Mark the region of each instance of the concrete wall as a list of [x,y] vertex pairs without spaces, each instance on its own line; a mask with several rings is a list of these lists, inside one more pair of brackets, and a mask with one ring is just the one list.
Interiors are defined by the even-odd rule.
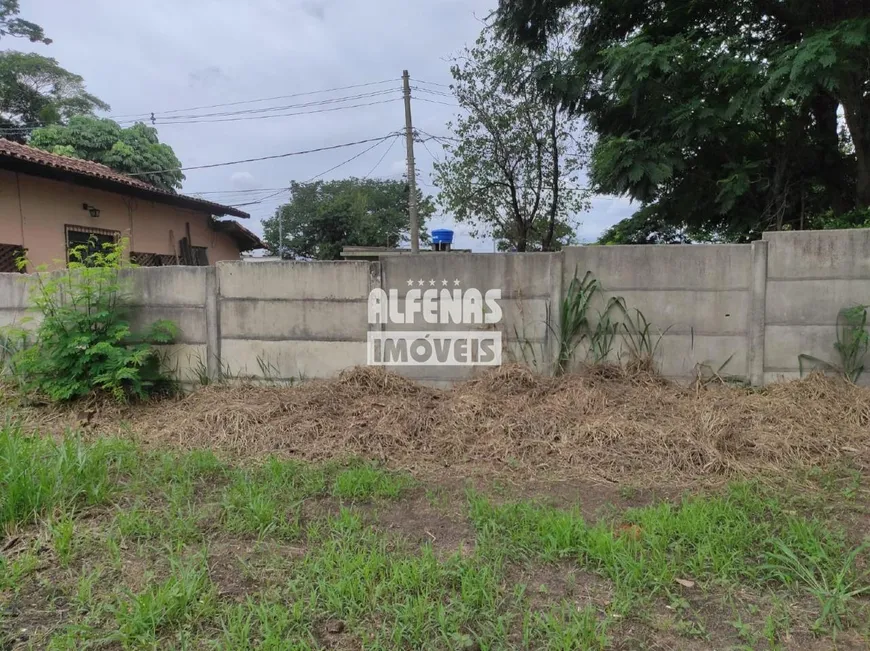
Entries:
[[[209,263],[240,258],[238,247],[227,234],[214,231],[208,225],[208,214],[68,183],[0,170],[0,244],[19,245],[28,250],[28,258],[33,264],[54,267],[57,260],[63,267],[66,259],[66,225],[115,231],[130,239],[130,251],[171,255],[178,252],[172,247],[185,235],[185,223],[190,223],[192,245],[208,247]],[[85,202],[100,209],[100,217],[94,218],[81,207]]]
[[[701,366],[739,377],[748,377],[752,262],[751,247],[746,245],[649,246],[599,246],[570,248],[564,252],[563,287],[567,288],[575,273],[580,277],[591,270],[603,290],[593,304],[593,324],[611,297],[621,297],[633,321],[638,319],[637,309],[652,326],[650,332],[652,344],[658,346],[658,367],[665,376],[675,379],[689,379]],[[632,348],[621,334],[615,340],[611,360],[626,360]],[[619,311],[612,311],[611,318],[620,319]],[[578,361],[582,361],[582,350],[578,350]]]
[[[550,368],[552,337],[546,322],[553,292],[557,293],[562,271],[561,256],[553,254],[471,254],[458,253],[447,255],[429,255],[414,259],[408,256],[381,258],[381,287],[386,290],[397,290],[402,301],[411,287],[427,289],[476,289],[482,292],[500,288],[503,317],[497,328],[502,334],[504,360],[525,362],[542,370]],[[418,380],[439,384],[467,378],[480,370],[477,366],[456,367],[426,366],[389,369]],[[437,330],[448,331],[486,329],[488,325],[463,326],[449,325],[434,326],[419,322],[411,326],[387,324],[384,330]]]
[[839,361],[832,344],[836,339],[838,310],[855,304],[870,305],[870,230],[852,230],[780,233],[765,234],[763,238],[767,246],[767,280],[764,319],[764,382],[799,377],[798,353],[804,353],[824,360]]
[[[639,309],[652,325],[651,334],[658,343],[657,365],[664,375],[684,382],[711,369],[760,384],[798,376],[798,354],[808,354],[835,362],[836,313],[845,306],[870,303],[870,230],[766,234],[764,240],[748,245],[573,247],[556,254],[454,254],[382,258],[380,262],[307,262],[221,263],[215,268],[170,267],[130,271],[137,328],[159,318],[169,318],[180,325],[179,343],[165,349],[170,363],[184,382],[193,383],[200,373],[288,381],[333,376],[344,368],[366,363],[366,333],[376,330],[456,330],[452,325],[368,325],[368,296],[371,289],[395,290],[401,300],[411,288],[501,289],[503,318],[496,326],[479,326],[502,331],[505,360],[521,361],[550,372],[558,349],[552,326],[558,322],[561,298],[574,276],[592,272],[603,290],[592,306],[593,317],[611,297],[621,297],[629,310]],[[27,313],[26,276],[0,273],[0,324],[12,323]],[[478,367],[396,367],[398,372],[429,383],[445,384],[480,372]],[[624,339],[616,339],[611,358],[626,360],[629,348]],[[577,361],[584,361],[588,344],[578,347]]]
[[221,264],[217,265],[219,326],[219,356],[223,371],[228,375],[287,381],[330,376],[349,366],[366,364],[367,301],[369,292],[379,282],[377,262],[279,262]]

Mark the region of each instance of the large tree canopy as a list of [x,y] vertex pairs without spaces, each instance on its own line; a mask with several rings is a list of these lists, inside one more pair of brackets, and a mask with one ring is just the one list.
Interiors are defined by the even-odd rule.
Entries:
[[81,77],[62,68],[55,59],[42,56],[38,54],[3,50],[0,54],[0,135],[23,142],[30,127],[64,123],[76,115],[91,115],[97,110],[109,110],[109,105],[85,90],[84,81]]
[[[578,175],[588,152],[578,121],[559,111],[558,105],[529,80],[529,74],[541,59],[518,47],[503,44],[493,38],[492,29],[486,28],[473,47],[462,52],[451,68],[454,81],[452,89],[459,104],[465,111],[450,126],[455,137],[445,145],[445,160],[435,164],[435,183],[441,189],[440,199],[457,221],[471,223],[472,235],[489,234],[503,247],[520,251],[553,250],[573,240],[575,215],[583,208],[585,195],[577,186]],[[557,39],[553,39],[545,55],[556,55],[561,52]]]
[[817,227],[825,215],[834,217],[870,206],[870,12],[868,0],[737,0],[728,4],[717,0],[619,0],[500,0],[499,25],[507,38],[540,49],[567,18],[574,27],[575,41],[569,66],[560,61],[538,67],[538,81],[557,96],[569,110],[583,114],[598,137],[591,166],[591,181],[598,192],[627,195],[642,202],[643,222],[668,223],[693,235],[740,241],[757,237],[765,229]]
[[[352,178],[334,181],[291,182],[291,200],[277,209],[275,216],[264,221],[265,240],[276,253],[281,247],[284,257],[326,260],[338,260],[344,246],[380,246],[395,247],[407,240],[410,224],[408,208],[408,185],[405,181],[391,180],[372,180]],[[435,211],[432,201],[418,192],[421,238],[427,239],[424,227],[426,219]],[[279,241],[279,230],[283,230],[283,248]]]
[[181,164],[170,146],[159,142],[156,129],[140,122],[124,129],[112,120],[85,116],[71,117],[67,125],[54,125],[34,130],[29,142],[32,146],[58,154],[98,162],[124,174],[134,174],[139,179],[167,191],[174,191],[180,188],[185,177],[180,170]]
[[7,36],[26,38],[32,42],[39,42],[47,44],[51,44],[52,40],[46,37],[42,28],[38,25],[29,21],[24,20],[17,17],[20,12],[19,0],[0,0],[0,37]]

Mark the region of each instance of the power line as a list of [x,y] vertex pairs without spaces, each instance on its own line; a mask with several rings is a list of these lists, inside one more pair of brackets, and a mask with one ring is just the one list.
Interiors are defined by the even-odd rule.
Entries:
[[398,134],[392,141],[391,143],[384,152],[384,153],[377,162],[371,169],[362,179],[368,179],[372,174],[380,165],[395,145],[399,138]]
[[450,93],[423,88],[417,86],[413,86],[412,89],[422,93],[446,97],[454,97],[453,93]]
[[[159,112],[155,112],[155,115],[162,115],[184,111],[206,110],[207,109],[241,105],[266,101],[271,101],[312,95],[372,86],[399,81],[398,77],[384,80],[378,81],[319,90],[296,93],[288,95],[275,96],[271,97],[217,104],[168,110]],[[106,116],[111,119],[135,117],[140,116],[150,117],[151,113],[130,114],[111,116]]]
[[446,84],[435,82],[427,81],[416,78],[414,78],[414,82],[416,83],[420,83],[430,85],[444,87],[448,88],[452,87],[448,84]]
[[[125,124],[132,124],[138,122],[147,122],[153,118],[160,120],[168,120],[160,124],[170,124],[183,119],[194,119],[206,117],[217,117],[249,113],[262,113],[297,108],[306,108],[389,94],[400,89],[382,89],[371,92],[335,98],[330,98],[304,103],[220,113],[192,115],[173,115],[186,111],[193,111],[241,105],[260,102],[299,97],[373,86],[388,83],[394,83],[398,79],[389,79],[379,81],[320,90],[297,93],[286,95],[179,109],[175,109],[159,112],[102,116],[105,119],[109,119]],[[0,129],[0,133],[7,134],[25,134],[35,129],[50,126],[41,124],[24,124]]]
[[191,195],[202,195],[225,194],[241,194],[263,192],[271,192],[284,188],[261,188],[259,189],[249,189],[227,190],[199,191],[187,191],[186,194]]
[[377,142],[375,144],[352,157],[332,167],[325,171],[310,178],[305,182],[310,182],[325,175],[330,172],[335,170],[356,159],[375,148],[382,142],[392,136],[398,135],[398,133],[394,132],[395,133],[389,134]]
[[463,108],[459,104],[451,103],[444,102],[427,98],[415,97],[415,101],[429,102],[427,103],[439,104],[459,108]]
[[[342,162],[304,181],[309,183],[357,159],[377,147],[377,146],[391,137],[394,137],[393,144],[399,135],[396,134],[389,134],[383,138],[377,140],[374,144]],[[281,194],[290,191],[290,188],[282,188],[272,194],[252,202],[240,204],[233,204],[233,207],[240,207],[259,204],[264,202]],[[391,147],[386,150],[389,151]]]
[[440,163],[440,158],[438,157],[431,151],[426,143],[426,140],[419,140],[419,141],[423,146],[429,154],[436,162]]
[[155,120],[177,120],[196,119],[212,117],[225,117],[229,116],[259,114],[285,110],[309,108],[342,103],[349,101],[367,99],[387,95],[396,92],[400,89],[390,88],[372,92],[300,103],[232,111],[225,111],[208,113],[171,115],[167,116],[161,115],[155,115]]
[[317,148],[261,157],[218,163],[186,167],[178,167],[142,172],[131,173],[127,175],[131,177],[177,171],[185,171],[214,168],[232,165],[278,159],[307,154],[333,150],[377,141],[380,142],[390,137],[397,135],[397,132],[393,132],[381,137],[361,140],[353,142]]
[[391,103],[402,100],[400,97],[390,99],[331,108],[271,115],[262,115],[242,117],[197,120],[186,120],[158,122],[156,126],[187,124],[217,123],[224,122],[230,122],[267,119],[272,118],[296,116],[338,111],[362,107]]
[[437,136],[421,129],[417,129],[418,132],[429,136],[429,139],[433,139],[437,141],[446,140],[450,140],[460,142],[462,139],[451,136]]
[[290,188],[282,188],[277,191],[269,195],[258,200],[246,203],[240,204],[230,204],[234,207],[240,207],[260,204],[285,192],[290,191]]

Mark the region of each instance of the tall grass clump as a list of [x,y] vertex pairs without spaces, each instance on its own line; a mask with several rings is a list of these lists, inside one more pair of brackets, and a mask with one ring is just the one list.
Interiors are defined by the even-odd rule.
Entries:
[[116,243],[106,243],[98,247],[95,242],[71,250],[67,269],[51,273],[45,268],[36,268],[40,273],[30,277],[32,305],[42,315],[33,333],[21,327],[6,331],[6,341],[17,340],[16,350],[10,361],[9,368],[26,392],[38,394],[59,402],[81,398],[95,392],[103,392],[118,400],[139,399],[171,389],[171,382],[160,371],[160,360],[154,345],[172,343],[178,329],[171,321],[161,320],[154,322],[144,334],[135,335],[131,332],[127,285],[120,272],[131,265],[125,255],[126,240]]
[[588,316],[591,301],[595,294],[600,289],[600,285],[591,272],[587,272],[581,280],[576,271],[561,302],[561,308],[558,328],[554,334],[557,336],[559,350],[556,362],[555,373],[559,375],[564,373],[573,359],[577,348],[590,334],[590,324]]
[[804,372],[804,361],[823,369],[841,374],[849,382],[856,383],[865,370],[865,359],[870,348],[870,333],[867,328],[868,322],[867,305],[858,305],[841,309],[838,314],[837,321],[836,340],[834,344],[834,348],[839,358],[839,363],[832,363],[807,354],[798,355],[800,371]]
[[114,477],[118,471],[131,468],[135,458],[132,448],[121,442],[105,439],[89,444],[71,435],[58,442],[48,438],[24,435],[15,426],[0,427],[0,526],[5,527],[26,523],[55,509],[66,510],[79,505],[92,505],[105,502],[115,485]]

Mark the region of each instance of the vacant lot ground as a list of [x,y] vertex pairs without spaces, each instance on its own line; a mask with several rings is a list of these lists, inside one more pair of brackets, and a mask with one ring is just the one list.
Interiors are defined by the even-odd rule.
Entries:
[[[210,388],[181,400],[132,410],[81,408],[71,411],[10,407],[0,437],[0,648],[375,649],[865,649],[870,641],[869,554],[863,545],[870,521],[865,462],[870,427],[869,392],[821,378],[763,391],[723,388],[685,391],[649,379],[639,383],[620,378],[536,379],[510,368],[448,393],[419,388],[391,376],[361,370],[332,383],[312,383],[292,388]],[[60,434],[65,425],[77,423],[82,431]]]

